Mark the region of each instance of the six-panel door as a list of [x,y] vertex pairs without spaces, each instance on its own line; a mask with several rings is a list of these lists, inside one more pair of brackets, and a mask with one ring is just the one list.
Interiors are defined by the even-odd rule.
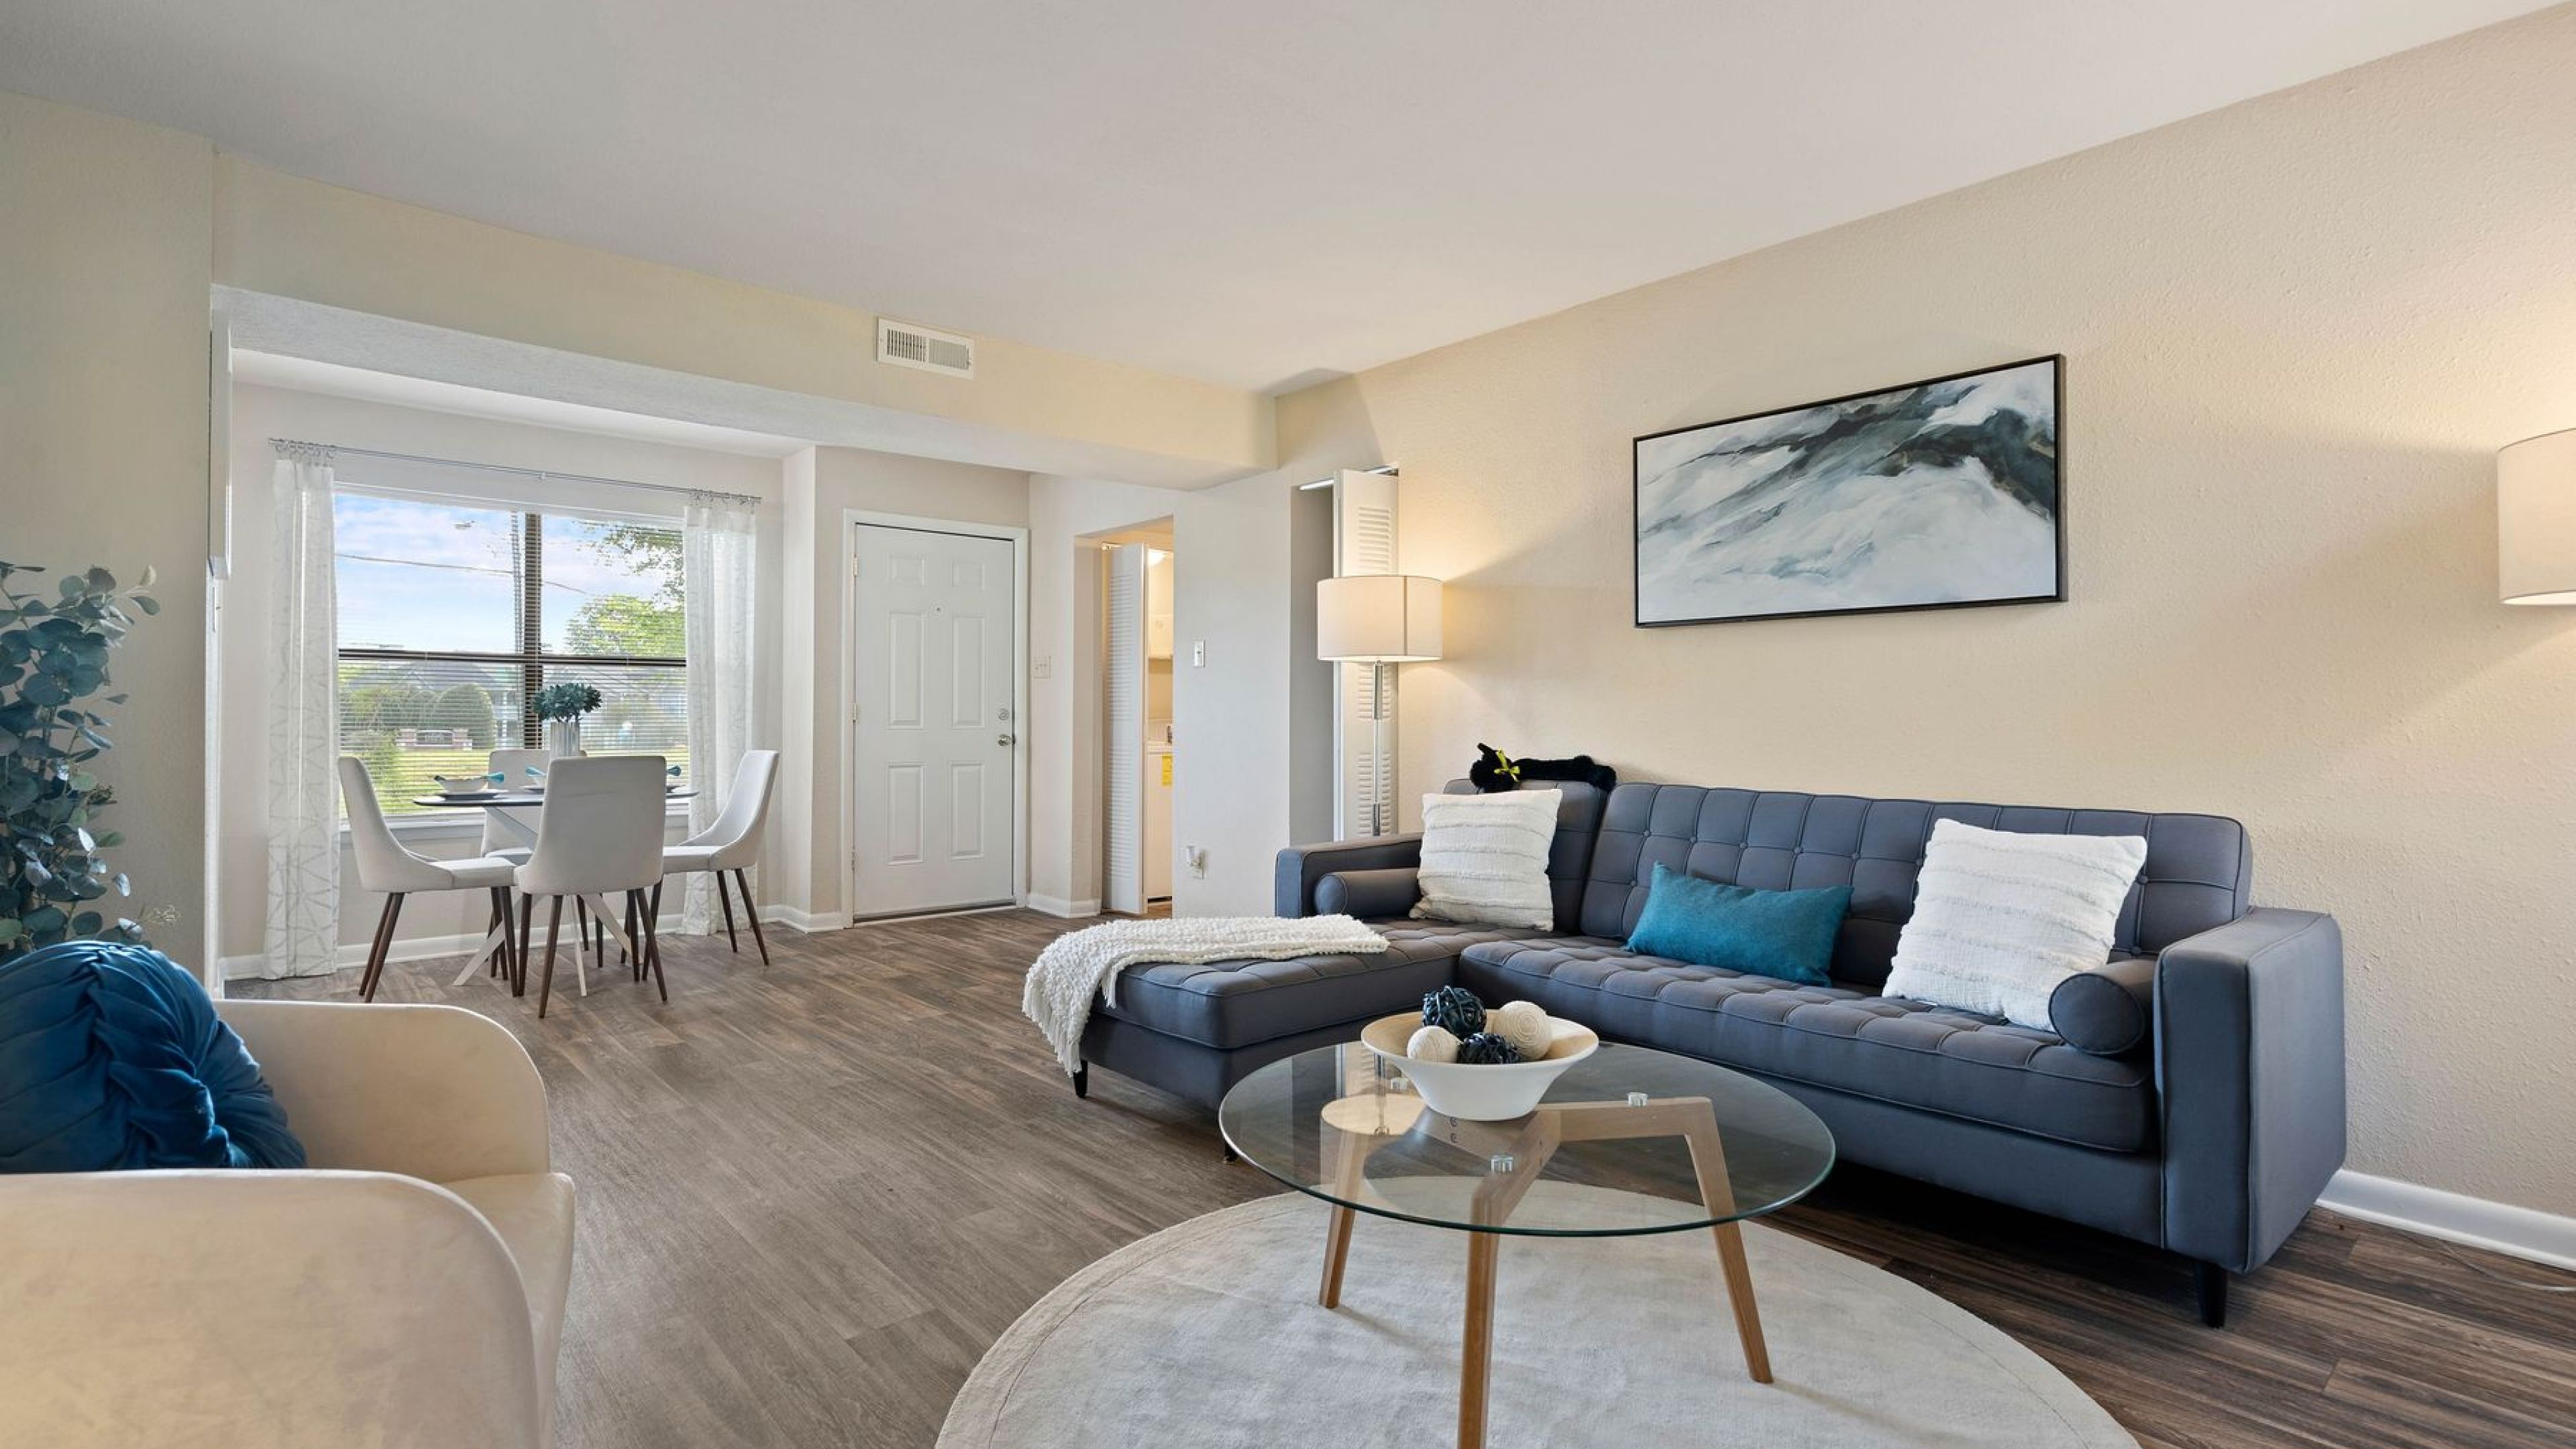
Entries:
[[1014,899],[1014,762],[1019,723],[1013,716],[1014,546],[1007,540],[874,525],[856,527],[854,787],[855,915],[863,916],[1008,903]]

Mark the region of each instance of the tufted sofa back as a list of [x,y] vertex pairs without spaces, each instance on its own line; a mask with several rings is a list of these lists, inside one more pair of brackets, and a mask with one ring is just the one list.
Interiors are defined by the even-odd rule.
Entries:
[[2050,809],[1627,783],[1610,793],[1588,860],[1575,927],[1585,934],[1624,939],[1639,919],[1655,863],[1717,881],[1764,889],[1852,886],[1854,897],[1835,949],[1834,977],[1875,987],[1885,981],[1901,927],[1911,913],[1918,872],[1934,821],[1946,818],[1985,828],[2025,833],[2139,835],[2148,840],[2147,861],[2119,917],[2115,946],[2121,952],[2154,953],[2175,941],[2234,919],[2250,907],[2250,843],[2235,820],[2206,815]]

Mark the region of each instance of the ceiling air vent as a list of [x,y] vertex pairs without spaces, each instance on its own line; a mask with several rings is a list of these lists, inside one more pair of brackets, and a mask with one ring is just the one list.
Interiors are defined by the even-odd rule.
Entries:
[[974,375],[974,341],[969,337],[882,318],[878,319],[878,360],[884,363],[969,378]]

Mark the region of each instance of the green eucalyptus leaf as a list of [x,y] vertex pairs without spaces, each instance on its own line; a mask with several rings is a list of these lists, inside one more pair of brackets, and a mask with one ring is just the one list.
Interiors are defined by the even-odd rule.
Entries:
[[105,923],[101,913],[94,911],[86,911],[74,916],[70,924],[70,931],[74,936],[87,937],[96,935]]
[[135,605],[147,616],[157,616],[160,606],[156,599],[148,595],[137,594],[130,596]]
[[0,917],[0,944],[21,939],[25,934],[25,929],[21,921],[14,917]]

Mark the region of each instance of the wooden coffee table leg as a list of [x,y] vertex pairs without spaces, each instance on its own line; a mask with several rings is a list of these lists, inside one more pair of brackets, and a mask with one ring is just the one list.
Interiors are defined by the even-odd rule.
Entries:
[[1731,1222],[1715,1225],[1713,1233],[1749,1376],[1757,1383],[1771,1383],[1773,1378],[1754,1294],[1739,1224]]
[[1497,1233],[1468,1231],[1468,1260],[1457,1439],[1459,1449],[1484,1449],[1492,1343],[1492,1326],[1501,1235]]
[[[1715,1224],[1712,1231],[1749,1376],[1759,1384],[1773,1381],[1739,1223],[1731,1221]],[[1734,1210],[1735,1203],[1713,1107],[1703,1100],[1692,1104],[1692,1120],[1685,1132],[1703,1200],[1713,1212]]]
[[[1318,1302],[1327,1309],[1337,1308],[1355,1217],[1355,1210],[1337,1203],[1331,1208],[1326,1252]],[[1324,1148],[1330,1160],[1328,1170],[1336,1195],[1346,1200],[1358,1190],[1368,1146],[1373,1144],[1327,1124],[1324,1128]]]
[[1337,1308],[1344,1268],[1347,1258],[1353,1225],[1354,1213],[1352,1209],[1336,1205],[1331,1209],[1327,1248],[1319,1297],[1320,1305],[1328,1309]]

